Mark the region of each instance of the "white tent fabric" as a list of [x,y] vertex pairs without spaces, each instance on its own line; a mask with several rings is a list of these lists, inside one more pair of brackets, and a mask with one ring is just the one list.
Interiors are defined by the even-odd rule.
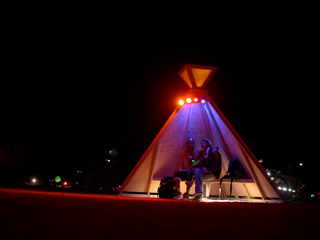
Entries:
[[[274,202],[279,203],[284,202],[284,198],[282,194],[277,191],[275,183],[267,175],[265,170],[227,120],[203,88],[193,83],[194,79],[189,74],[186,85],[193,86],[187,93],[185,97],[204,99],[206,102],[194,102],[175,109],[163,127],[122,185],[120,191],[119,195],[139,196],[158,197],[157,192],[161,178],[168,176],[172,176],[175,171],[179,170],[180,163],[182,156],[182,152],[185,146],[185,140],[190,137],[194,138],[196,142],[196,148],[200,148],[200,143],[202,139],[208,138],[217,146],[222,157],[222,168],[221,177],[225,175],[227,170],[229,161],[233,158],[237,158],[241,161],[246,173],[246,178],[233,182],[232,196],[228,197],[230,184],[227,182],[223,184],[222,191],[222,195],[224,199],[234,199],[243,201],[258,202]],[[209,67],[194,65],[187,65],[179,72],[186,76],[185,72],[199,72],[191,69],[206,70],[204,75],[206,78],[213,76],[207,72],[213,67]],[[219,181],[216,181],[210,185],[206,196],[210,199],[219,199]],[[181,183],[182,191],[186,190],[184,184]],[[207,83],[208,78],[199,82]],[[189,193],[194,193],[194,185]]]

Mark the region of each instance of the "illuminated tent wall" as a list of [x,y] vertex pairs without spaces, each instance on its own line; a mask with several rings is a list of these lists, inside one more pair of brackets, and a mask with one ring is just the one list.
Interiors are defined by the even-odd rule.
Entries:
[[[120,195],[157,197],[157,191],[161,178],[167,176],[172,176],[175,171],[179,169],[181,154],[185,146],[185,140],[189,137],[195,138],[196,143],[196,147],[200,147],[200,141],[205,138],[209,138],[217,146],[222,157],[222,169],[221,176],[225,175],[227,170],[230,159],[237,157],[242,163],[246,172],[247,178],[233,182],[232,196],[228,198],[229,192],[230,183],[224,182],[222,190],[222,196],[225,200],[229,198],[239,200],[265,202],[284,202],[284,197],[277,191],[276,186],[266,174],[265,170],[261,165],[212,100],[206,92],[204,88],[218,67],[213,67],[194,65],[185,65],[178,74],[190,89],[186,94],[184,99],[191,98],[191,103],[186,103],[174,111],[153,141],[122,185],[120,191]],[[219,199],[219,180],[216,181],[208,185],[206,193],[209,199]],[[181,184],[182,191],[185,191],[185,184]],[[194,193],[194,185],[189,193]]]

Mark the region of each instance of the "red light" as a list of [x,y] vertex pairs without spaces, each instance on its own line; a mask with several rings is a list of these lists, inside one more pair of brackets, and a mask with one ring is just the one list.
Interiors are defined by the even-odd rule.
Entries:
[[64,182],[65,187],[67,184],[67,182]]
[[184,102],[181,98],[179,101],[179,105],[181,105],[181,107],[184,103]]
[[194,98],[193,100],[194,102],[198,102],[198,98]]
[[187,98],[186,101],[187,103],[191,103],[192,99],[191,101],[191,98]]

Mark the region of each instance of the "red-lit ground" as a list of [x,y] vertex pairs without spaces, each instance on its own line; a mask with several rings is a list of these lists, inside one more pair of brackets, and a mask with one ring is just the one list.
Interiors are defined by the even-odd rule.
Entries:
[[58,192],[51,192],[47,191],[0,188],[0,239],[7,239],[122,239],[269,239],[311,239],[320,235],[319,228],[320,205],[316,203],[298,203],[276,204],[219,202],[209,203],[188,202],[160,199],[134,198],[106,195]]

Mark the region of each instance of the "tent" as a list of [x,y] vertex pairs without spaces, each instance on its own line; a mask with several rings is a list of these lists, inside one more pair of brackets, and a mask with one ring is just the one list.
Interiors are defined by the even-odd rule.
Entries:
[[[210,97],[204,88],[217,69],[217,67],[212,67],[187,64],[177,73],[190,89],[186,94],[182,106],[177,107],[162,128],[131,172],[121,186],[119,194],[125,196],[137,196],[158,197],[157,189],[162,178],[168,176],[172,176],[175,171],[179,169],[182,153],[185,146],[185,140],[190,137],[194,138],[196,142],[196,147],[200,147],[201,139],[208,138],[217,146],[222,157],[222,169],[221,176],[225,175],[227,171],[229,161],[233,158],[238,158],[242,164],[246,173],[245,179],[240,179],[232,183],[232,195],[229,195],[230,181],[223,181],[221,194],[219,196],[219,180],[217,179],[207,183],[205,189],[207,199],[219,199],[255,202],[268,202],[281,203],[285,201],[283,196],[277,189],[276,185],[267,174],[265,170]],[[186,184],[181,184],[183,192]],[[194,185],[189,193],[194,193]]]

